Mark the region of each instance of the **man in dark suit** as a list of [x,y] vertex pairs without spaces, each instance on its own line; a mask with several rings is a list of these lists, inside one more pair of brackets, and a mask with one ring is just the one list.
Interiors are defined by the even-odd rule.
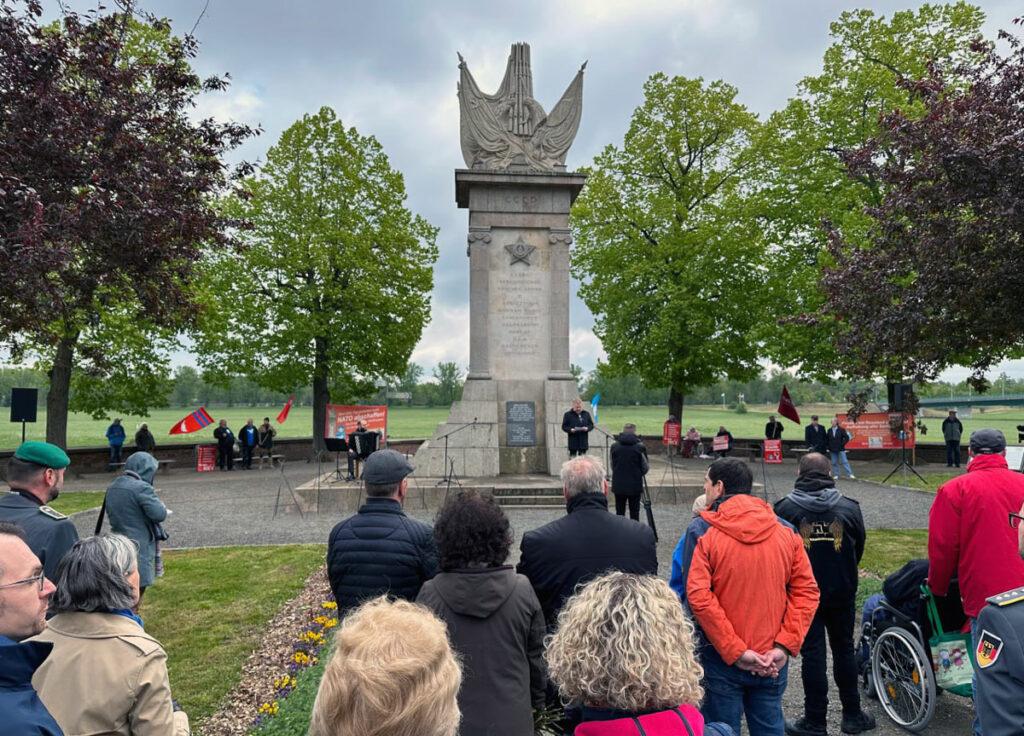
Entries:
[[825,428],[819,424],[819,417],[816,415],[812,415],[811,422],[805,429],[805,442],[812,452],[827,455],[828,451],[827,433]]
[[594,423],[589,413],[583,409],[581,400],[577,398],[572,403],[572,408],[563,415],[562,429],[568,436],[568,449],[570,457],[586,454],[589,448],[588,434],[594,427]]
[[543,610],[548,630],[555,629],[558,614],[566,599],[574,593],[576,586],[612,569],[628,573],[656,575],[658,566],[654,533],[649,527],[609,513],[607,499],[608,485],[603,467],[597,459],[588,455],[571,459],[562,466],[561,476],[567,509],[567,515],[524,534],[521,543],[521,557],[517,571],[529,578]]

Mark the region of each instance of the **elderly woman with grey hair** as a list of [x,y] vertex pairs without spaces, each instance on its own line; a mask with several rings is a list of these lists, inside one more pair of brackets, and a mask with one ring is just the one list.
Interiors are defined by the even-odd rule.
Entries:
[[46,630],[32,640],[53,643],[53,651],[35,673],[32,684],[50,712],[66,734],[114,734],[128,736],[186,736],[190,733],[187,715],[176,709],[172,701],[164,651],[159,642],[144,631],[142,620],[131,611],[139,597],[139,574],[135,545],[123,535],[109,534],[82,539],[62,558],[57,571],[57,591],[51,598],[52,617]]

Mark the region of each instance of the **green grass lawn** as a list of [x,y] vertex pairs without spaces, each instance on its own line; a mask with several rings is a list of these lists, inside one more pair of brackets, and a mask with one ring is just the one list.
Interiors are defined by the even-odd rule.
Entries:
[[[695,425],[705,438],[714,434],[722,424],[737,438],[761,438],[768,415],[776,412],[774,406],[751,406],[745,415],[716,406],[685,406],[682,418],[684,429]],[[121,415],[131,445],[138,424],[146,422],[156,438],[158,449],[161,444],[192,444],[212,441],[213,426],[191,435],[167,435],[168,429],[197,407],[177,407],[153,410],[148,417]],[[389,412],[389,435],[395,439],[428,438],[448,415],[448,407],[390,407]],[[599,424],[610,431],[619,432],[625,422],[636,423],[641,434],[660,434],[668,412],[664,406],[608,406],[599,408]],[[983,426],[1001,428],[1011,443],[1016,439],[1015,424],[1024,422],[1024,408],[988,410],[983,414],[976,411],[972,417],[963,421],[966,434]],[[70,447],[103,446],[106,442],[104,434],[109,421],[93,419],[85,414],[74,413],[69,416],[68,437]],[[275,418],[281,406],[210,408],[209,412],[215,420],[225,418],[236,432],[250,416],[258,425],[264,416]],[[312,407],[294,407],[285,425],[278,427],[280,438],[310,437]],[[0,427],[0,448],[14,448],[20,443],[21,426],[4,422]],[[846,410],[846,405],[816,405],[799,407],[805,423],[813,412],[825,418]],[[27,425],[26,439],[45,440],[45,410],[40,407],[38,423]],[[920,439],[924,442],[942,442],[940,427],[942,418],[930,418],[925,420],[931,431]],[[803,439],[803,427],[783,419],[785,439]]]
[[159,640],[167,652],[172,692],[194,724],[214,711],[218,703],[240,680],[242,663],[259,641],[265,625],[283,603],[300,593],[306,578],[324,562],[325,548],[322,544],[258,547],[232,547],[165,552],[165,576],[146,592],[141,612],[147,631]]
[[68,515],[98,507],[102,504],[105,491],[76,491],[72,492],[66,491],[61,493],[57,499],[48,505],[61,513]]
[[[934,492],[945,482],[966,472],[965,468],[956,469],[924,470],[918,468],[918,473],[925,479],[923,483],[919,478],[909,471],[899,471],[888,480],[888,484],[909,487]],[[885,473],[874,473],[863,475],[857,475],[860,479],[882,482],[890,472],[886,471]]]

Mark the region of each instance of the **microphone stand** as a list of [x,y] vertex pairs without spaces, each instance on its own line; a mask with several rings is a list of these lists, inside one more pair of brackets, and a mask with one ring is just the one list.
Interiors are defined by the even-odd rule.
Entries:
[[448,437],[477,424],[477,419],[475,416],[472,422],[459,426],[442,436],[444,440],[444,459],[445,475],[436,482],[435,486],[446,485],[446,490],[445,499],[447,499],[453,481],[461,490],[462,486],[455,476],[454,463],[454,458],[452,458],[449,465],[448,446]]

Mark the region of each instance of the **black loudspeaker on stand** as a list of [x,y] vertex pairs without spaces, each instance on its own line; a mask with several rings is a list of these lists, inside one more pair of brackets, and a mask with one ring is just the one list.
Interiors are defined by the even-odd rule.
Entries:
[[22,444],[26,441],[26,422],[36,423],[37,418],[38,388],[11,388],[11,407],[10,422],[22,422]]

